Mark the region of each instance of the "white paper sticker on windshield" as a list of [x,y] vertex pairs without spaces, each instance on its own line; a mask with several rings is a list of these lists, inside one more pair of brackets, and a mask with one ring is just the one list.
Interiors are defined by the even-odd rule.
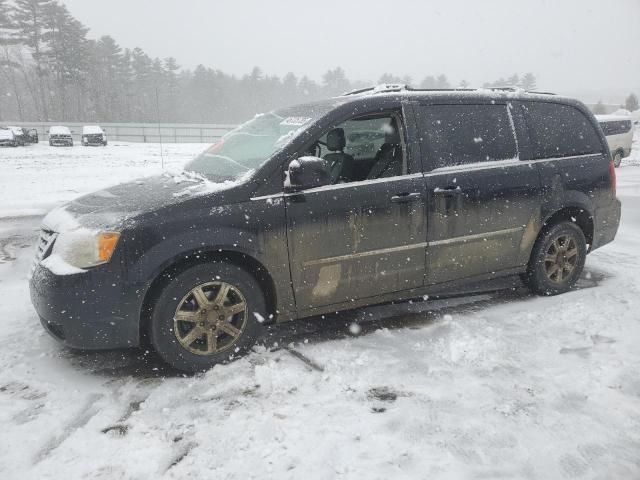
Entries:
[[281,125],[292,126],[301,126],[307,123],[312,119],[308,117],[287,117],[279,124]]

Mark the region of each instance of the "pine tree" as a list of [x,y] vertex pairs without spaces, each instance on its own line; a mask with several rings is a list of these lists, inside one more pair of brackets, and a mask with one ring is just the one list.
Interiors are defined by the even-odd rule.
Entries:
[[638,110],[640,107],[639,103],[638,98],[634,93],[632,93],[626,98],[625,103],[625,107],[628,111],[632,112]]
[[340,67],[336,67],[335,69],[326,71],[323,77],[323,88],[327,96],[331,96],[340,95],[351,90],[351,85],[345,74],[344,70]]
[[13,17],[17,27],[14,38],[30,49],[35,64],[39,90],[41,119],[49,120],[49,113],[47,93],[47,77],[48,73],[44,59],[47,49],[44,37],[46,37],[46,30],[45,26],[47,11],[53,3],[53,0],[15,0],[14,13]]
[[433,89],[438,88],[437,85],[437,81],[435,77],[431,76],[426,76],[422,81],[420,84],[420,88],[425,89]]
[[532,91],[536,89],[536,80],[535,76],[531,73],[526,73],[522,78],[521,84],[523,89],[527,90],[528,91]]

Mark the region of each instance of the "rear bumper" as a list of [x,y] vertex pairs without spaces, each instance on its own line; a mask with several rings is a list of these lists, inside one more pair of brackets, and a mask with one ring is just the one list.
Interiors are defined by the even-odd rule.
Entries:
[[97,350],[132,347],[139,345],[139,310],[137,305],[126,297],[127,290],[108,273],[95,270],[73,275],[55,275],[44,267],[37,264],[30,280],[30,294],[32,303],[45,329],[55,338],[69,347],[90,350]]
[[601,247],[613,241],[618,231],[621,215],[621,202],[616,198],[612,204],[606,207],[597,209],[596,210],[594,218],[594,236],[591,248],[591,250]]

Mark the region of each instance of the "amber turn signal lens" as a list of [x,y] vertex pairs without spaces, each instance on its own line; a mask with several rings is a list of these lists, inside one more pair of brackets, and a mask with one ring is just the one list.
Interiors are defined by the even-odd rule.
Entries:
[[101,262],[108,262],[111,258],[120,237],[120,233],[112,232],[106,232],[98,234],[98,257]]

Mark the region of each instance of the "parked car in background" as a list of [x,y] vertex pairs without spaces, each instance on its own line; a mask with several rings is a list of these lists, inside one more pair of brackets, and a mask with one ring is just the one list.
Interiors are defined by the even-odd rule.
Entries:
[[62,126],[51,126],[48,132],[49,138],[49,146],[68,146],[73,147],[73,142],[72,133],[68,127]]
[[579,279],[588,253],[614,240],[618,228],[621,205],[616,197],[615,171],[604,135],[592,114],[578,101],[552,95],[491,91],[419,91],[400,86],[384,86],[324,101],[284,108],[259,116],[241,125],[185,166],[184,181],[166,175],[120,185],[72,201],[45,217],[30,280],[31,299],[45,329],[71,348],[104,349],[138,346],[148,341],[166,362],[185,371],[198,371],[246,352],[263,333],[263,325],[387,302],[465,291],[472,284],[516,274],[536,294],[553,295],[570,291]]
[[32,144],[36,144],[39,143],[39,139],[37,130],[36,129],[32,129],[26,130],[28,129],[23,128],[26,143]]
[[95,126],[84,126],[82,134],[82,146],[95,146],[100,145],[107,146],[107,141],[106,132],[99,126],[93,125]]
[[13,131],[17,145],[22,146],[23,146],[27,143],[26,136],[26,132],[22,127],[14,126],[9,126],[6,128],[8,128]]
[[633,124],[632,119],[626,116],[616,115],[597,115],[596,117],[601,128],[607,140],[615,167],[619,167],[623,158],[629,156],[631,151],[633,139]]
[[0,127],[0,146],[8,146],[17,147],[18,143],[15,137],[14,131],[7,127]]

